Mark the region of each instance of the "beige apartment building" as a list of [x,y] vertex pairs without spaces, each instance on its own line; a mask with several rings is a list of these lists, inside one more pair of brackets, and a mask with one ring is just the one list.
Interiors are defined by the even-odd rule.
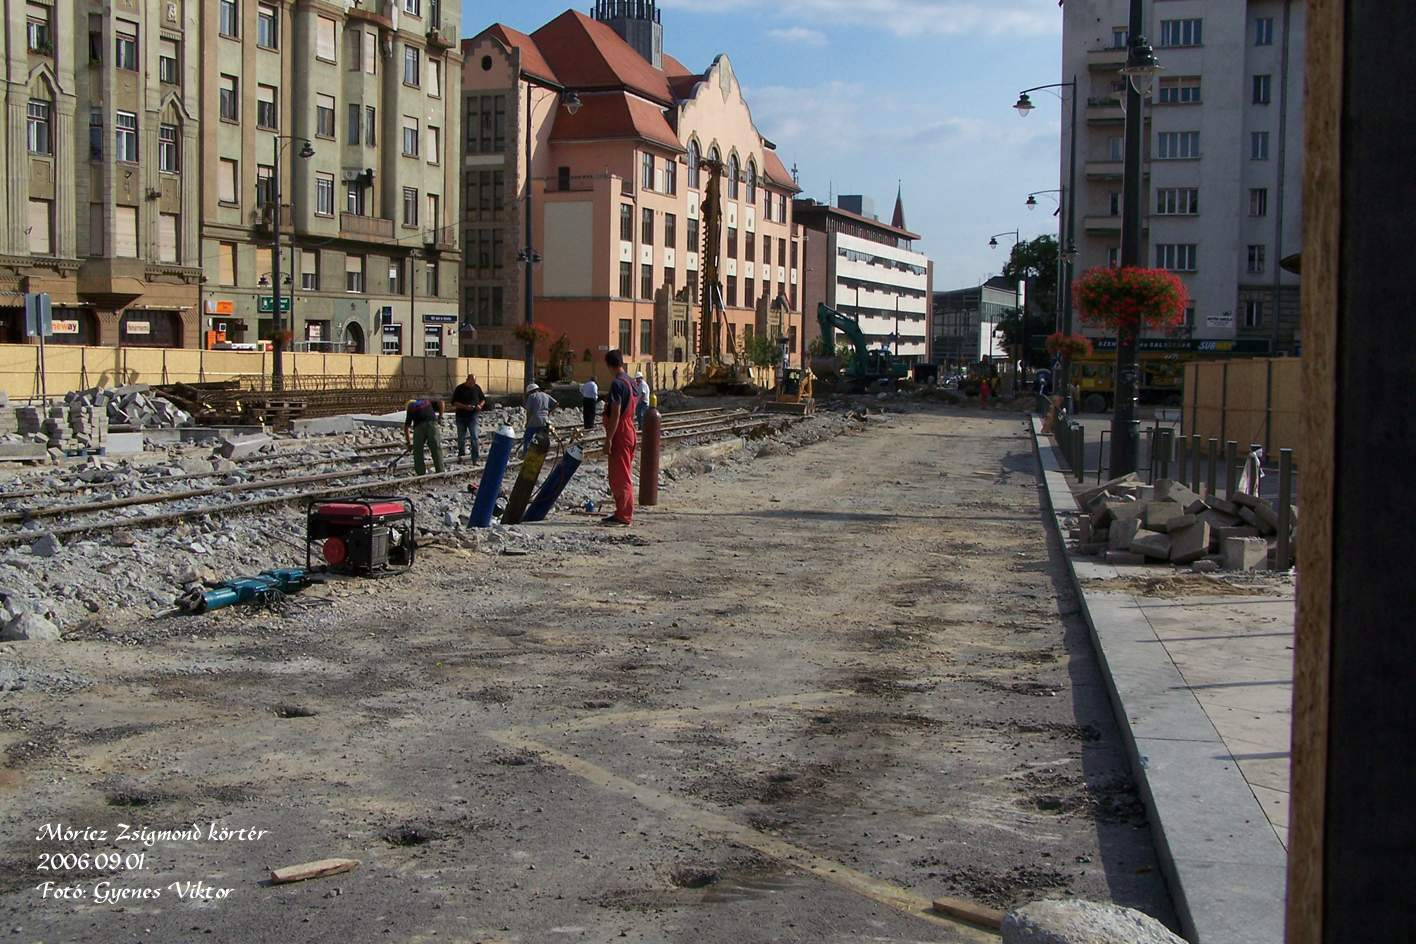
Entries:
[[6,341],[24,341],[22,292],[48,292],[54,302],[54,344],[196,345],[202,264],[197,232],[199,12],[194,2],[179,0],[0,0],[5,38],[4,185],[0,192],[0,312]]
[[278,261],[282,296],[292,298],[285,325],[292,348],[453,357],[457,355],[459,174],[461,56],[457,46],[459,6],[450,0],[185,0],[200,7],[202,28],[201,157],[201,255],[205,276],[201,297],[203,338],[246,344],[271,337],[274,329],[275,227],[277,197],[282,251]]

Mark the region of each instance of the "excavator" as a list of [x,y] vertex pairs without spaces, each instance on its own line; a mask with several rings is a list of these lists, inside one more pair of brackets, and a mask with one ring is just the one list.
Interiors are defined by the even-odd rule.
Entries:
[[720,160],[700,159],[700,169],[707,172],[708,178],[700,205],[700,213],[703,243],[699,261],[699,270],[701,290],[697,365],[693,381],[683,389],[690,396],[756,394],[750,369],[746,363],[738,363],[739,355],[731,351],[732,363],[723,350],[723,339],[726,329],[722,284],[720,280],[720,260],[723,220],[721,189],[725,166]]
[[[847,315],[820,303],[817,310],[817,316],[821,331],[822,354],[813,357],[811,368],[817,378],[826,383],[842,384],[852,392],[863,392],[879,385],[892,385],[909,376],[909,365],[884,349],[870,350],[857,318]],[[854,355],[842,368],[842,359],[836,354],[836,335],[838,331],[846,336],[854,349]]]

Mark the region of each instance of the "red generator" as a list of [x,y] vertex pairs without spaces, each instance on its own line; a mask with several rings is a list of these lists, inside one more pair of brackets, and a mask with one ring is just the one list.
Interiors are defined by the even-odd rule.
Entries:
[[404,497],[372,497],[352,499],[310,502],[307,506],[307,569],[311,568],[313,548],[318,543],[328,572],[344,575],[363,576],[397,573],[411,568],[416,552],[415,511],[412,500]]

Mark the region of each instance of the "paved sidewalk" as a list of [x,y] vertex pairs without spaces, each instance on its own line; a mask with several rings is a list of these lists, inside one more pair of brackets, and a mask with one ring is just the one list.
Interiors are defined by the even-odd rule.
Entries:
[[[1133,768],[1147,806],[1157,847],[1186,936],[1196,944],[1278,944],[1283,940],[1294,602],[1291,582],[1276,579],[1254,587],[1255,595],[1215,594],[1216,584],[1196,576],[1194,595],[1174,586],[1150,585],[1152,578],[1177,572],[1161,567],[1116,568],[1084,556],[1068,556],[1123,733],[1129,738]],[[1064,535],[1078,513],[1070,482],[1050,441],[1038,434],[1038,453],[1052,506]]]

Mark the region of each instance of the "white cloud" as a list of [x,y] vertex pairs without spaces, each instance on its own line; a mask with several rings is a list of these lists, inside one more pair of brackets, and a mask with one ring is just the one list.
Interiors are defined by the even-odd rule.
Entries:
[[768,35],[775,40],[786,43],[813,46],[825,46],[828,42],[826,35],[820,31],[799,26],[769,30]]
[[[1054,0],[865,0],[778,0],[773,11],[780,18],[795,20],[808,25],[799,28],[811,32],[810,26],[825,24],[863,26],[881,28],[900,36],[976,33],[999,35],[1047,35],[1060,33],[1061,15]],[[720,0],[714,7],[715,14],[724,9],[761,9],[760,0]],[[691,10],[701,9],[698,0],[663,0],[663,5]]]

